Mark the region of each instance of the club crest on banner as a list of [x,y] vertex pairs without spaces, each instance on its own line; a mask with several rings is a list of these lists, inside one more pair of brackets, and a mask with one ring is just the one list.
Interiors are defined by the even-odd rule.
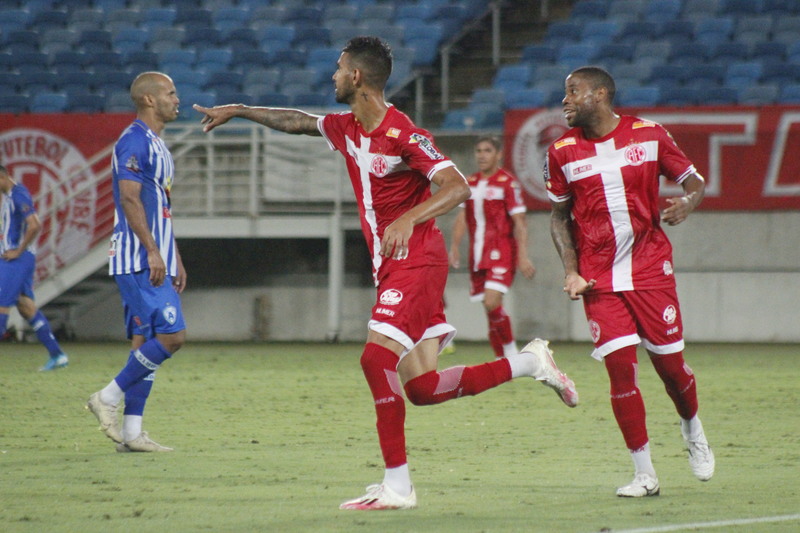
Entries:
[[558,109],[544,110],[534,114],[523,124],[516,135],[512,153],[513,167],[517,177],[527,193],[540,201],[549,201],[543,175],[543,168],[548,147],[569,129],[564,119],[562,110]]

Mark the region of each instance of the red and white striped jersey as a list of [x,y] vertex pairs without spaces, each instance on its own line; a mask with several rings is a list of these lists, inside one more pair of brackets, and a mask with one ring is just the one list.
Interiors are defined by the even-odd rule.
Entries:
[[383,257],[379,254],[381,241],[385,228],[405,212],[431,197],[430,180],[435,173],[454,164],[437,149],[429,132],[415,126],[408,117],[391,105],[381,124],[368,134],[350,111],[319,118],[318,128],[332,149],[340,152],[344,157],[359,208],[362,230],[372,257],[373,274],[377,283],[385,266],[400,263],[399,267],[412,268],[416,266],[448,263],[446,248],[443,237],[433,219],[415,226],[409,245],[408,257],[400,261]]
[[579,270],[582,277],[597,280],[594,290],[599,292],[654,289],[674,286],[671,245],[660,224],[659,187],[660,174],[679,184],[694,172],[695,168],[664,128],[659,124],[631,116],[622,116],[616,129],[601,139],[587,139],[580,128],[572,128],[550,146],[544,172],[548,194],[552,202],[572,201],[574,236],[578,252]]
[[479,171],[468,178],[471,194],[470,198],[463,204],[470,237],[470,251],[469,260],[470,268],[474,271],[491,268],[492,264],[501,260],[516,265],[517,244],[513,234],[514,226],[512,215],[527,212],[522,198],[520,185],[514,176],[502,168],[492,175],[485,178]]

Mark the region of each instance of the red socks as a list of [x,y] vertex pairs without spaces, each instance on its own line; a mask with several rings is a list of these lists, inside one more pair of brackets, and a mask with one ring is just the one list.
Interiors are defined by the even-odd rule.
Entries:
[[377,430],[381,449],[386,467],[392,468],[407,464],[404,429],[405,413],[405,406],[400,383],[396,369],[399,360],[398,356],[391,351],[376,344],[368,343],[365,347],[361,359],[362,368],[374,399],[377,418]]
[[436,404],[463,396],[475,395],[506,382],[511,379],[511,366],[505,358],[490,362],[469,367],[463,366],[457,366],[446,369],[440,372],[431,371],[421,375],[407,382],[405,388],[408,399],[415,405],[429,405]]
[[503,307],[499,306],[493,310],[487,312],[489,332],[489,340],[496,357],[503,357],[504,353],[503,346],[514,341],[510,316],[505,312]]
[[638,387],[637,376],[638,365],[636,355],[636,346],[629,346],[620,349],[606,356],[604,360],[610,379],[610,392],[612,409],[627,446],[631,450],[640,450],[648,441],[645,408],[642,396]]
[[680,417],[686,420],[693,418],[697,414],[698,406],[696,384],[692,370],[685,363],[681,352],[671,354],[659,355],[650,358],[658,374],[664,383],[667,393],[673,401]]

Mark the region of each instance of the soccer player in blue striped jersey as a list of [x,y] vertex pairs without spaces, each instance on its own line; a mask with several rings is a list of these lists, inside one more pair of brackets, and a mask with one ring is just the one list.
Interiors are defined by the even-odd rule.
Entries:
[[0,165],[0,338],[5,334],[11,306],[16,306],[22,317],[26,319],[36,333],[37,337],[48,350],[50,358],[40,370],[47,371],[68,366],[68,358],[53,335],[48,320],[37,308],[34,301],[33,285],[36,257],[36,239],[42,228],[30,193],[25,186],[14,181],[6,167]]
[[[135,79],[131,87],[131,96],[137,111],[137,118],[122,134],[115,145],[112,157],[112,171],[115,206],[115,225],[109,253],[109,274],[113,275],[120,291],[128,336],[132,350],[125,366],[107,386],[90,397],[86,407],[98,418],[102,431],[115,442],[118,452],[165,452],[173,449],[154,442],[142,428],[143,411],[151,390],[156,369],[182,346],[185,340],[185,326],[179,295],[185,287],[186,275],[175,241],[172,229],[170,194],[174,173],[174,164],[171,154],[160,136],[166,124],[177,118],[179,101],[174,83],[167,75],[157,72],[144,72]],[[124,414],[121,428],[117,415],[117,408],[124,397]]]

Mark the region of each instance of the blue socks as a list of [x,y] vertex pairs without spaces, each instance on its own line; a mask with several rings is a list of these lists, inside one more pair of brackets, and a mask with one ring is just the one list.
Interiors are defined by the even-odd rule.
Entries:
[[121,389],[126,392],[136,384],[155,371],[171,355],[156,338],[152,338],[144,343],[138,350],[133,350],[126,365],[116,377],[115,380]]
[[0,337],[5,334],[7,326],[7,324],[9,316],[8,314],[0,314]]
[[125,391],[124,415],[133,415],[142,416],[145,406],[153,385],[154,377],[154,373],[151,373],[132,385],[129,389]]
[[52,333],[49,323],[41,311],[37,311],[36,315],[30,320],[28,322],[35,332],[39,341],[46,347],[51,357],[59,355],[62,351],[58,343]]

